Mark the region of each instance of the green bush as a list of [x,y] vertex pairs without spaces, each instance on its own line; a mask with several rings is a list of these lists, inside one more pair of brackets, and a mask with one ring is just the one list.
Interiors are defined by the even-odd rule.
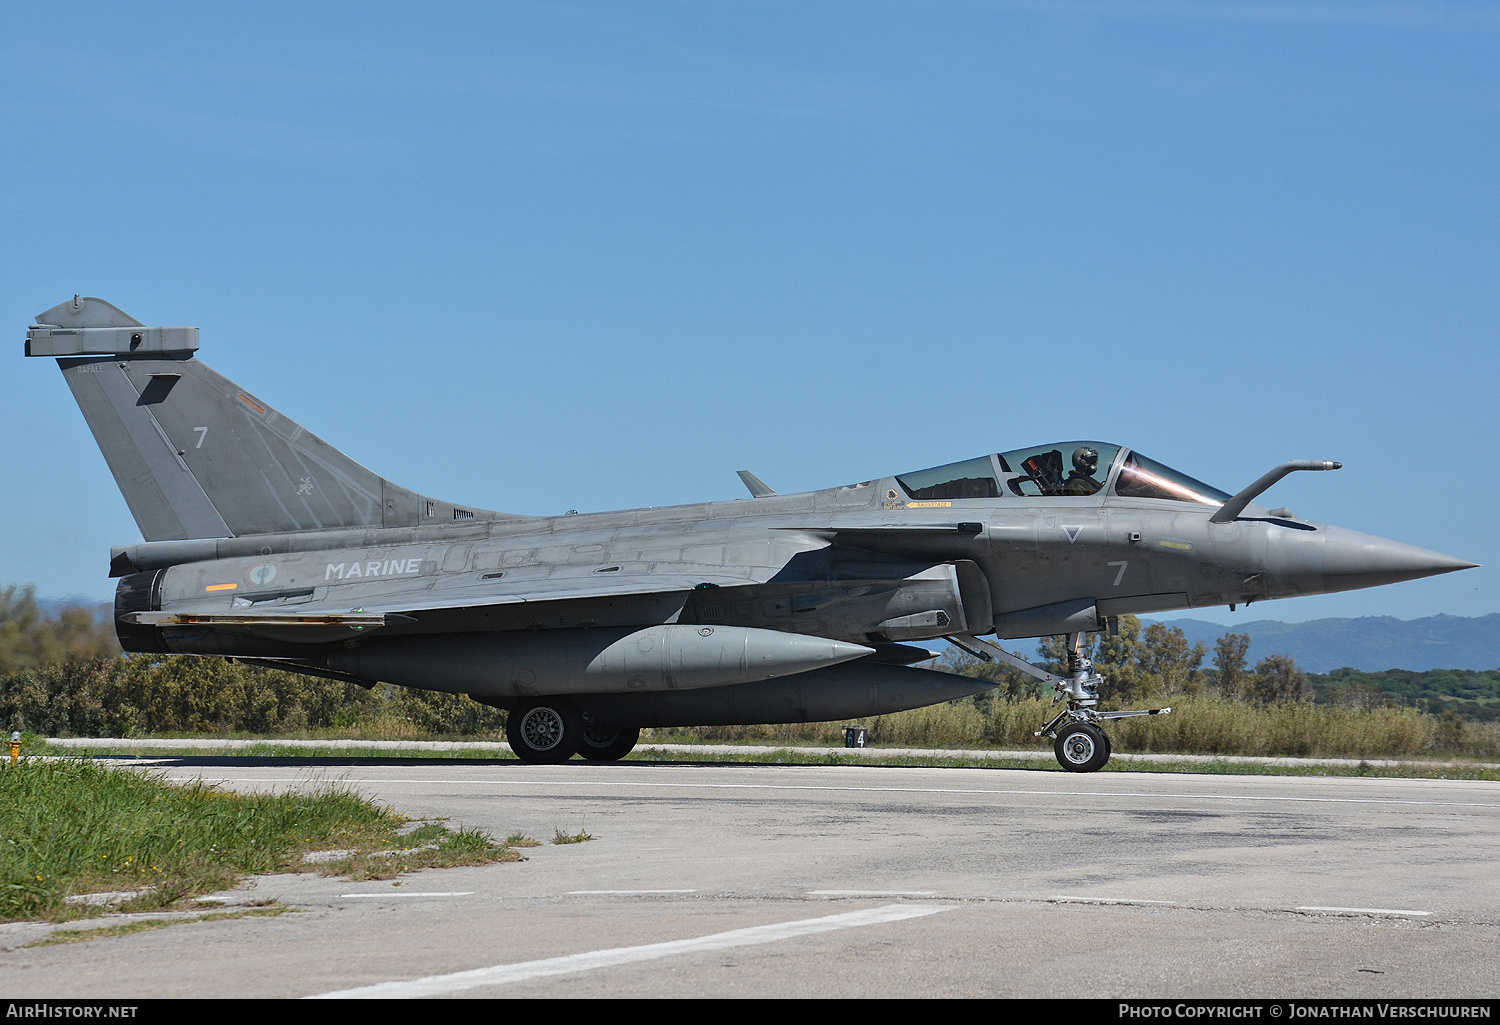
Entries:
[[327,731],[377,736],[494,735],[504,727],[504,713],[465,696],[385,686],[370,688],[212,658],[188,656],[131,656],[68,661],[35,666],[0,678],[0,721],[6,730],[22,730],[50,736],[133,736],[158,733],[227,734],[231,733],[282,734]]

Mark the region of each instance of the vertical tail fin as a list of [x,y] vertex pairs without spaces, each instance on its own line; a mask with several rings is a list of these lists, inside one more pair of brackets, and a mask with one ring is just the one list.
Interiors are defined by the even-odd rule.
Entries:
[[77,297],[39,315],[27,338],[27,355],[55,357],[147,542],[342,528],[412,526],[461,520],[501,518],[502,514],[453,506],[404,489],[371,472],[196,359],[197,327],[147,327],[103,300]]

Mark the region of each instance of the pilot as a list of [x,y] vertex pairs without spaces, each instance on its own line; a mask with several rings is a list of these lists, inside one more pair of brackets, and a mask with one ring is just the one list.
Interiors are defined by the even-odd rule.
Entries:
[[1076,449],[1072,455],[1073,468],[1060,494],[1072,496],[1080,496],[1091,495],[1099,491],[1103,485],[1092,475],[1097,471],[1099,454],[1093,447],[1083,446]]

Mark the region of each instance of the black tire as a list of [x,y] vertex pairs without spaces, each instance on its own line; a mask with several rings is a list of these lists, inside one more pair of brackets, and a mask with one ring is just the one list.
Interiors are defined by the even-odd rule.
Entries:
[[616,727],[596,722],[585,715],[579,753],[583,758],[593,761],[615,761],[622,758],[631,751],[639,739],[640,727]]
[[506,738],[512,750],[521,760],[535,764],[555,764],[565,761],[578,751],[583,736],[583,721],[578,712],[565,702],[555,699],[540,699],[523,703],[507,715]]
[[1057,760],[1064,769],[1074,772],[1095,772],[1107,762],[1109,755],[1109,741],[1103,731],[1087,723],[1072,723],[1058,731],[1054,745],[1054,749]]

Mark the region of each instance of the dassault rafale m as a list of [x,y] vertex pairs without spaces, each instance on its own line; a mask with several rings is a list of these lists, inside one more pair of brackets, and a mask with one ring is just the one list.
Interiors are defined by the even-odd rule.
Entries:
[[[623,758],[645,727],[848,720],[979,694],[993,683],[915,666],[935,656],[920,643],[944,639],[984,660],[1004,662],[1053,686],[1062,709],[1040,729],[1066,770],[1095,771],[1109,759],[1108,719],[1168,711],[1099,711],[1099,677],[1086,656],[1085,634],[1110,629],[1118,617],[1364,588],[1472,567],[1467,561],[1259,506],[1252,501],[1292,470],[1337,470],[1339,462],[1287,461],[1232,496],[1125,447],[1090,440],[1038,445],[814,492],[781,496],[744,470],[750,500],[543,518],[488,511],[416,494],[369,471],[197,359],[197,327],[147,327],[106,301],[77,296],[41,314],[27,336],[26,355],[56,358],[145,540],[112,549],[116,632],[125,651],[220,656],[368,686],[378,682],[462,694],[507,711],[507,741],[524,761]],[[1067,670],[1053,675],[985,638],[1005,640],[1065,635]]]

